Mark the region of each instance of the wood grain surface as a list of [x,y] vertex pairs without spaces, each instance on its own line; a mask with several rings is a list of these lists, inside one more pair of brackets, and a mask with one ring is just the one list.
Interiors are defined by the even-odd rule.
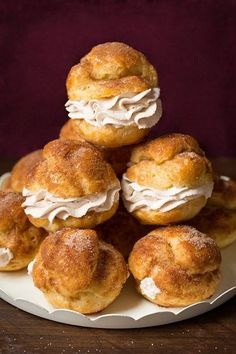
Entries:
[[[66,325],[42,319],[24,312],[10,305],[2,300],[0,300],[0,354],[7,354],[9,353],[20,354],[56,353],[61,354],[92,354],[103,353],[108,354],[123,353],[150,354],[148,353],[169,354],[196,354],[200,353],[205,354],[212,353],[221,354],[225,353],[232,354],[236,354],[236,318],[235,314],[236,306],[236,297],[216,309],[203,315],[185,321],[163,326],[141,329],[117,330],[84,328]],[[214,161],[214,164],[222,174],[236,176],[236,165],[235,160],[231,160],[223,159],[223,161]],[[0,161],[0,173],[6,172],[12,165],[13,161],[8,160]]]

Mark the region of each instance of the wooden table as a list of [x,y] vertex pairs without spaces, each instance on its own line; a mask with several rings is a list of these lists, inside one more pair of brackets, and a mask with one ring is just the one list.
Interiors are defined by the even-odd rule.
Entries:
[[[181,322],[163,326],[143,329],[117,330],[112,330],[94,329],[70,326],[42,319],[24,312],[0,300],[0,354],[6,354],[10,353],[19,354],[53,353],[60,354],[69,353],[73,354],[122,353],[150,354],[148,353],[169,354],[221,353],[236,354],[236,318],[235,314],[236,306],[236,297],[220,307],[210,312],[192,319]],[[216,160],[214,164],[219,172],[224,166],[222,173],[236,177],[236,160]],[[0,174],[10,169],[13,161],[8,160],[0,161]]]

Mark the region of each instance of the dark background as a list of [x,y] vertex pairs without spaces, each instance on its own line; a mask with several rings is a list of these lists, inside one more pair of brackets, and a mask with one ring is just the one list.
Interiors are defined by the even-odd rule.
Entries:
[[108,41],[123,41],[139,50],[144,52],[157,69],[159,75],[164,112],[162,119],[154,130],[155,136],[171,132],[190,133],[197,138],[210,157],[223,156],[236,156],[236,77],[236,1],[222,0],[203,0],[121,1],[37,0],[33,1],[15,0],[0,0],[0,133],[0,157],[18,157],[44,145],[47,141],[56,137],[67,116],[64,107],[66,101],[65,80],[70,67],[74,64],[96,44]]

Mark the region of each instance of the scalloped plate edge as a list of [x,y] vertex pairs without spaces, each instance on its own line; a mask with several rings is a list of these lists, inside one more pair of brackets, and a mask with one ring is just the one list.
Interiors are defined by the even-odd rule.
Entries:
[[[135,321],[139,321],[151,316],[156,315],[172,314],[176,317],[185,313],[193,310],[203,306],[209,308],[205,311],[208,311],[220,305],[228,300],[233,297],[236,293],[236,286],[233,286],[222,293],[212,300],[207,300],[196,303],[180,309],[175,312],[169,308],[165,311],[156,311],[143,316],[131,316],[120,314],[114,313],[97,316],[96,315],[88,316],[72,310],[64,309],[56,309],[51,311],[40,305],[34,302],[32,302],[23,298],[13,298],[10,296],[0,288],[0,294],[2,299],[19,308],[27,312],[34,313],[24,308],[31,306],[35,309],[37,309],[37,313],[43,312],[48,315],[46,317],[53,320],[53,316],[61,314],[66,314],[74,316],[84,320],[94,322],[110,318],[124,318]],[[22,307],[22,303],[27,305]]]

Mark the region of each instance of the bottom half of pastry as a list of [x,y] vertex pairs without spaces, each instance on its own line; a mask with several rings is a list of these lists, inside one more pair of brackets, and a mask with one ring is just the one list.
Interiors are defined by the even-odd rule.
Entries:
[[218,270],[197,275],[191,275],[177,268],[167,268],[154,277],[148,277],[137,283],[137,289],[142,295],[150,301],[164,307],[180,307],[189,305],[209,298],[214,294],[219,284],[220,278],[220,271]]
[[147,135],[150,129],[140,129],[135,125],[124,126],[118,127],[112,125],[108,125],[100,127],[94,126],[88,123],[84,120],[77,120],[72,120],[73,129],[77,131],[80,136],[89,142],[93,144],[107,148],[115,148],[127,145],[130,145],[138,143]]
[[236,210],[219,207],[205,207],[195,218],[190,221],[192,225],[202,232],[213,238],[216,242],[219,248],[223,248],[233,243],[236,239]]
[[158,225],[165,225],[172,224],[191,219],[198,214],[201,209],[205,206],[206,202],[206,198],[202,196],[195,199],[187,201],[186,203],[168,211],[153,210],[146,207],[142,207],[133,211],[132,215],[139,220],[141,224]]
[[120,293],[127,279],[128,273],[126,264],[123,257],[113,246],[98,240],[95,230],[76,230],[67,228],[50,235],[45,240],[33,264],[32,271],[32,275],[35,286],[41,290],[49,302],[56,308],[63,308],[73,310],[85,314],[90,314],[98,312],[104,309],[114,301]]
[[7,230],[0,230],[0,271],[14,271],[22,269],[26,267],[34,258],[44,237],[46,236],[46,232],[42,229],[38,229],[32,225],[22,230],[15,226],[11,231]]
[[59,230],[66,227],[77,228],[87,229],[88,228],[93,228],[111,218],[115,213],[118,207],[119,203],[120,202],[116,201],[109,210],[101,212],[92,211],[88,212],[82,217],[76,217],[70,216],[65,220],[55,217],[51,223],[48,218],[37,218],[31,215],[27,215],[32,224],[39,228],[43,228],[46,230],[51,232]]

